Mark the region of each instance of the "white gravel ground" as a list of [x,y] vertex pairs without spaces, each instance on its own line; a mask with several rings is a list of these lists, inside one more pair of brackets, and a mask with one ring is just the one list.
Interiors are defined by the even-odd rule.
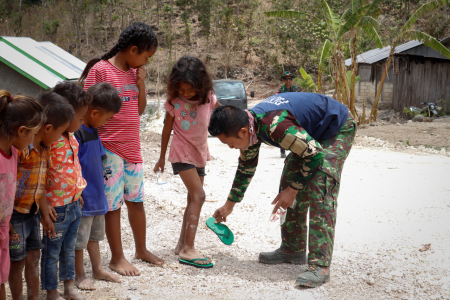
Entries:
[[[276,196],[283,163],[278,150],[266,146],[262,147],[258,169],[242,203],[237,204],[227,223],[235,235],[235,242],[230,246],[223,245],[215,234],[206,227],[205,222],[226,200],[237,165],[238,151],[229,149],[214,138],[208,139],[213,160],[208,163],[205,188],[207,199],[201,214],[196,243],[198,249],[213,260],[215,268],[203,270],[179,264],[173,252],[180,231],[183,209],[186,204],[186,190],[178,176],[173,176],[168,162],[168,185],[157,186],[152,169],[159,155],[158,145],[150,131],[161,132],[161,120],[156,120],[142,132],[145,163],[145,183],[147,222],[147,243],[150,250],[164,259],[166,264],[161,268],[133,259],[134,243],[125,208],[122,213],[122,234],[126,256],[143,272],[140,277],[123,277],[121,284],[96,281],[97,291],[83,293],[91,299],[450,299],[450,196],[449,176],[450,172],[450,157],[443,155],[425,154],[409,148],[407,153],[393,151],[389,145],[362,148],[364,141],[359,140],[352,150],[344,168],[340,192],[334,256],[331,271],[331,282],[316,289],[296,288],[295,281],[301,266],[287,265],[268,266],[257,263],[258,252],[275,250],[280,244],[279,226],[268,224],[272,199]],[[110,254],[107,241],[101,243],[104,267],[108,265]],[[421,252],[426,244],[431,244],[429,250]],[[89,272],[90,264],[86,257],[85,264]]]

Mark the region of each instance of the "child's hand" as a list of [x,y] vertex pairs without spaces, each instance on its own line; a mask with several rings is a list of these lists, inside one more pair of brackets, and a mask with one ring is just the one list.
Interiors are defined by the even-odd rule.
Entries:
[[141,66],[137,68],[137,73],[136,71],[137,79],[137,83],[138,87],[142,87],[145,88],[145,84],[144,86],[146,75],[146,70],[144,66]]
[[84,201],[82,197],[80,197],[80,199],[81,209],[84,205]]
[[[52,215],[50,214],[47,216],[42,216],[41,218],[41,222],[43,226],[43,235],[46,236],[48,232],[48,238],[55,237],[56,237],[56,234],[54,224],[52,220],[49,215]],[[56,219],[55,220],[56,222]]]
[[155,173],[159,170],[161,170],[162,173],[164,173],[165,163],[165,159],[160,158],[156,164],[153,170]]
[[50,206],[49,210],[48,215],[51,220],[51,221],[56,222],[58,216],[53,206]]

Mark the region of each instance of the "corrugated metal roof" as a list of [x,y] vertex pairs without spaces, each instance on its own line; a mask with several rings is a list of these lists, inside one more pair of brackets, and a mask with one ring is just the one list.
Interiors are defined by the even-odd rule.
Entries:
[[48,42],[44,42],[40,43],[28,37],[1,37],[0,39],[13,48],[50,71],[64,80],[74,80],[79,78],[86,64],[74,56],[55,45]]
[[0,61],[4,63],[40,86],[45,89],[53,88],[59,81],[63,80],[58,76],[38,63],[1,40],[0,41]]
[[[374,49],[361,54],[357,56],[357,63],[373,64],[374,63],[382,60],[388,58],[389,54],[391,50],[391,46],[387,46],[380,49]],[[397,45],[395,53],[400,53],[402,52],[418,46],[422,44],[422,43],[416,40],[414,40],[398,46]],[[351,58],[344,61],[346,66],[351,66]]]

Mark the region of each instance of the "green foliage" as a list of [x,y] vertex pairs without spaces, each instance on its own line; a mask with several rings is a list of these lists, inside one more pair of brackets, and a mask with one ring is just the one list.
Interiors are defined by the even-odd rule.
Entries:
[[60,25],[60,20],[56,19],[58,20],[47,21],[49,22],[45,21],[43,23],[43,33],[47,36],[53,41],[54,41],[55,36]]
[[312,78],[301,66],[299,71],[303,80],[301,80],[299,81],[302,88],[306,87],[307,92],[308,91],[315,92],[317,91],[317,87]]

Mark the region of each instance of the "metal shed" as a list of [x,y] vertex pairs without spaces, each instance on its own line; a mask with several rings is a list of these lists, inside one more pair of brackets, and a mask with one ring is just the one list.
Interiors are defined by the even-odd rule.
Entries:
[[[436,102],[442,99],[450,99],[450,59],[437,52],[418,41],[413,40],[401,45],[397,46],[388,74],[384,84],[379,109],[393,108],[397,111],[403,111],[404,107],[415,106],[420,106],[420,102]],[[384,70],[386,61],[392,48],[388,46],[381,49],[370,50],[362,54],[357,57],[358,69],[358,74],[362,77],[356,88],[356,94],[360,100],[365,99],[370,102],[374,100],[382,74]],[[442,44],[448,47],[450,46],[450,37],[440,40]],[[351,66],[351,58],[345,61],[346,66]]]
[[60,81],[67,80],[78,80],[86,64],[77,58],[51,42],[38,42],[30,38],[24,37],[0,37],[0,89],[5,89],[9,91],[13,94],[17,94],[21,93],[36,97],[40,93],[53,87]]

